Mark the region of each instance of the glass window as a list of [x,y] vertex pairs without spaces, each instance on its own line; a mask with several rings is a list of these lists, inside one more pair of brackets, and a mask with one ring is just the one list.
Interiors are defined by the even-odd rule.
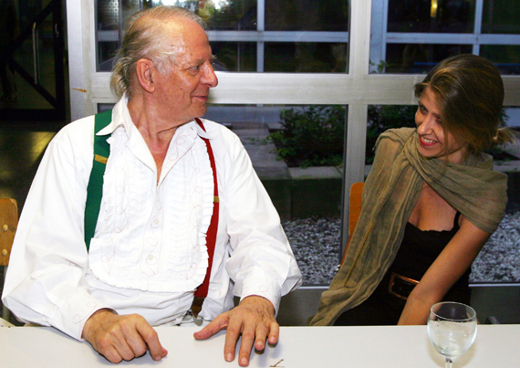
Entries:
[[388,73],[425,73],[432,69],[437,63],[446,58],[455,55],[463,53],[471,53],[472,49],[470,45],[419,44],[418,44],[387,44],[386,53],[385,71]]
[[271,42],[265,44],[265,72],[306,73],[344,73],[346,70],[346,59],[347,45],[339,43],[295,43]]
[[[502,74],[516,75],[520,73],[520,40],[517,36],[520,32],[520,8],[511,6],[511,1],[501,0],[468,1],[464,0],[372,0],[372,26],[370,60],[371,58],[370,73],[424,73],[430,70],[433,65],[450,56],[463,53],[473,53],[487,58],[497,64]],[[494,33],[499,33],[505,37],[495,37]]]
[[271,31],[312,31],[347,32],[349,29],[349,2],[342,0],[311,0],[293,1],[265,0],[265,7],[266,16],[265,23],[265,29]]
[[345,106],[327,106],[235,105],[214,105],[209,107],[205,118],[224,124],[239,136],[252,160],[254,168],[270,196],[282,219],[282,223],[304,277],[304,285],[328,285],[332,279],[341,254],[341,222],[342,168],[347,110]]
[[482,32],[485,33],[512,34],[520,34],[520,6],[517,4],[513,4],[512,0],[484,0],[484,5],[482,27]]
[[216,42],[210,42],[213,53],[217,58],[213,65],[214,69],[218,71],[243,72],[255,72],[257,68],[256,59],[256,44],[252,42]]
[[182,6],[195,12],[207,22],[210,42],[219,61],[217,69],[235,72],[246,72],[333,73],[345,73],[347,69],[347,50],[349,23],[349,1],[339,0],[285,1],[263,0],[206,0],[202,1],[154,0],[97,0],[97,71],[111,71],[113,58],[122,40],[124,23],[132,13],[143,8],[164,5]]
[[520,45],[482,45],[480,49],[480,55],[495,63],[501,74],[506,75],[520,75]]
[[449,0],[445,1],[437,0],[388,0],[388,32],[417,32],[440,33],[466,33],[473,32],[474,25],[475,5],[475,1],[459,0]]

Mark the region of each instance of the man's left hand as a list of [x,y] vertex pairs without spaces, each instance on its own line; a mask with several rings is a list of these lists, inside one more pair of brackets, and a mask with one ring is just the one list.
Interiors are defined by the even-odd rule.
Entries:
[[242,334],[242,340],[239,352],[239,365],[245,367],[249,365],[249,358],[254,345],[255,350],[261,351],[265,349],[266,338],[269,344],[276,344],[279,336],[279,326],[274,317],[274,305],[268,300],[259,296],[250,296],[243,299],[239,305],[228,312],[223,313],[216,317],[213,321],[200,331],[194,334],[195,339],[200,340],[204,340],[209,338],[218,332],[223,329],[227,329],[224,351],[225,360],[229,362],[234,360],[236,347],[240,334]]

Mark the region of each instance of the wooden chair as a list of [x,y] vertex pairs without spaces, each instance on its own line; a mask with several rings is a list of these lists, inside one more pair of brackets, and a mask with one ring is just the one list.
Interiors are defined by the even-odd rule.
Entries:
[[357,182],[352,185],[350,189],[349,204],[349,238],[342,258],[341,265],[344,263],[349,245],[350,241],[358,220],[360,214],[362,202],[362,194],[364,183],[362,182]]
[[[5,279],[7,268],[8,265],[15,233],[18,225],[18,208],[16,200],[8,198],[0,198],[0,266],[3,266],[4,278]],[[9,310],[3,305],[2,312],[2,318],[9,321]]]

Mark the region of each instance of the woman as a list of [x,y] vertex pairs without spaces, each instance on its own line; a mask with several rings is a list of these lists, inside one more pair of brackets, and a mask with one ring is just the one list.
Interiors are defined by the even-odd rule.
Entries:
[[498,128],[504,95],[502,79],[496,68],[486,59],[473,55],[459,55],[445,60],[438,64],[415,89],[419,104],[415,119],[417,128],[405,128],[390,130],[381,135],[376,146],[376,156],[373,167],[364,187],[362,210],[343,265],[331,284],[329,290],[323,293],[318,312],[310,321],[310,325],[361,325],[426,324],[431,305],[444,299],[469,303],[470,295],[468,280],[471,264],[489,237],[496,229],[504,214],[507,198],[507,176],[492,170],[492,157],[481,152],[495,145],[513,141],[508,130]]

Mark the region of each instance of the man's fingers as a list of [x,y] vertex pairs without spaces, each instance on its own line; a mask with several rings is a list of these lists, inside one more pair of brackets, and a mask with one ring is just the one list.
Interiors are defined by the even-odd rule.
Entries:
[[233,319],[229,321],[227,329],[224,347],[224,356],[226,361],[230,362],[234,360],[235,356],[236,347],[242,328],[242,324],[241,320],[237,319]]
[[[124,359],[120,353],[113,347],[115,346],[110,346],[105,349],[95,349],[109,361],[112,363],[119,363]],[[100,351],[104,350],[104,352]]]
[[254,346],[256,350],[261,351],[265,349],[265,342],[267,338],[269,332],[269,328],[266,325],[260,324],[256,326],[256,333],[255,344]]
[[[242,332],[242,339],[240,345],[238,362],[240,366],[244,367],[248,366],[251,353],[253,349],[253,345],[255,341],[255,330],[254,326],[246,326]],[[265,333],[264,338],[265,340]]]
[[167,350],[163,348],[159,340],[157,332],[147,323],[137,323],[136,329],[139,335],[131,345],[134,351],[136,357],[143,355],[146,351],[148,349],[152,358],[157,361],[161,360],[165,356],[167,355]]
[[101,311],[92,316],[85,325],[82,336],[101,354],[107,358],[111,363],[117,363],[123,360],[130,360],[144,355],[148,349],[152,357],[156,361],[161,359],[167,355],[167,350],[163,348],[159,341],[157,333],[142,316],[136,315],[126,315],[120,316],[108,311]]
[[279,337],[279,324],[275,321],[270,324],[270,328],[268,338],[268,343],[273,345],[277,344]]
[[211,322],[201,330],[194,333],[194,338],[197,340],[206,340],[220,331],[227,328],[229,320],[228,321],[227,313],[224,313],[216,317],[216,318]]

